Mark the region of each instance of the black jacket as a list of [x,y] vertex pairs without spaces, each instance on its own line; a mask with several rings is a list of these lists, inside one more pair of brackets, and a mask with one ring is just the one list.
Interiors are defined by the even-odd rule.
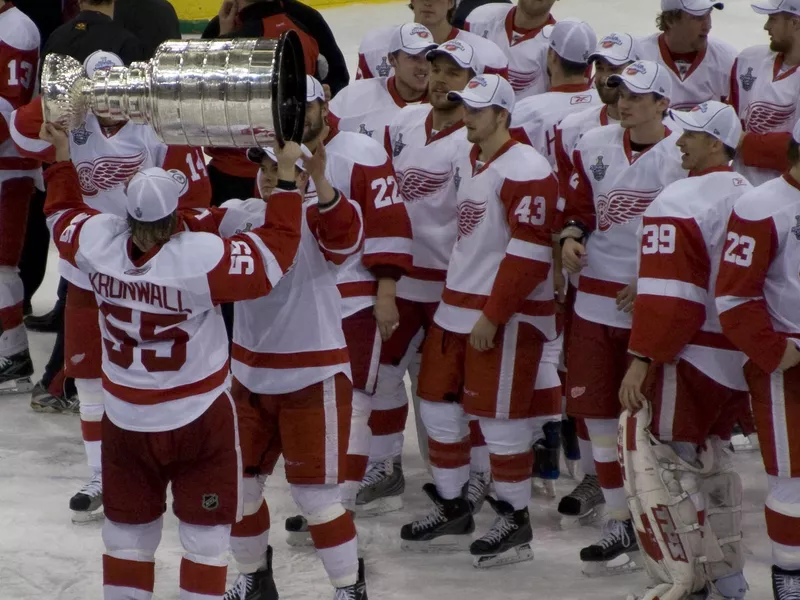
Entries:
[[[510,3],[510,0],[461,0],[457,8],[451,23],[455,28],[464,29],[464,24],[469,14],[475,9],[486,4],[495,3]],[[476,33],[481,36],[481,31]]]
[[14,0],[14,5],[29,17],[38,27],[41,37],[42,48],[51,34],[62,24],[62,0]]
[[114,21],[122,25],[139,39],[143,47],[146,59],[152,58],[158,46],[166,40],[181,40],[180,23],[174,7],[166,0],[116,0],[115,6]]
[[[332,32],[322,16],[318,11],[295,0],[270,0],[252,4],[241,10],[238,16],[241,23],[240,27],[224,37],[229,38],[251,38],[264,37],[263,19],[280,14],[285,14],[301,29],[317,41],[320,55],[326,58],[328,65],[328,74],[321,80],[330,86],[333,95],[348,85],[350,78],[344,57],[336,42]],[[201,36],[205,39],[221,38],[218,18],[214,16]]]

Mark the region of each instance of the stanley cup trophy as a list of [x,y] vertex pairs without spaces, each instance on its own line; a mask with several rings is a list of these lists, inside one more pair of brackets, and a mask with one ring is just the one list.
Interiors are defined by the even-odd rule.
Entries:
[[277,40],[259,39],[168,41],[161,45],[152,61],[97,70],[91,79],[87,78],[81,63],[69,57],[51,54],[44,61],[41,87],[45,121],[58,123],[70,130],[81,126],[89,112],[98,116],[151,125],[158,137],[168,145],[245,148],[269,145],[275,140],[301,142],[305,110],[305,71],[302,47],[297,33],[290,31]]

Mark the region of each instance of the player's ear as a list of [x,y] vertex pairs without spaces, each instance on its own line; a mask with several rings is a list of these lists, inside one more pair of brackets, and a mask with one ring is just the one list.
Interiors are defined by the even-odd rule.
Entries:
[[389,53],[388,56],[388,61],[391,67],[395,68],[396,70],[397,66],[397,52],[393,52],[395,53]]

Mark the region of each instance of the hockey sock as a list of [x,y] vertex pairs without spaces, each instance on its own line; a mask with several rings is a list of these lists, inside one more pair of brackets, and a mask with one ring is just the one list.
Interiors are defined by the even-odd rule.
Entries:
[[378,375],[376,390],[372,400],[372,412],[369,419],[369,426],[372,435],[369,453],[369,462],[381,462],[402,453],[403,441],[403,435],[409,411],[409,401],[403,379],[405,372],[405,366],[380,365]]
[[106,550],[103,556],[103,579],[105,600],[150,600],[153,594],[155,571],[155,552],[160,542],[163,520],[160,518],[150,523],[141,525],[131,525],[114,522],[107,518],[104,523],[102,535]]
[[581,469],[584,475],[596,475],[597,473],[592,450],[592,446],[584,419],[580,418],[576,418],[576,429],[580,451],[581,458],[580,459]]
[[75,379],[75,384],[80,402],[80,409],[81,427],[88,465],[93,469],[98,471],[101,467],[101,424],[105,411],[101,379]]
[[606,503],[608,516],[612,519],[623,520],[631,519],[623,483],[622,470],[618,460],[617,437],[618,421],[614,419],[587,419],[586,423],[592,444],[592,451],[599,483],[602,489]]
[[770,491],[766,501],[766,516],[767,532],[772,543],[773,563],[782,569],[790,571],[800,570],[800,515],[800,479],[794,478],[769,476]]
[[231,525],[201,526],[180,522],[179,527],[180,538],[185,551],[180,568],[180,600],[210,600],[214,598],[222,599],[225,593],[227,570],[227,555],[230,545]]
[[0,357],[6,357],[11,356],[25,350],[28,346],[26,330],[23,325],[23,285],[15,267],[0,266]]
[[470,453],[470,471],[484,473],[490,471],[490,457],[489,450],[481,430],[479,420],[475,417],[469,417],[469,424],[471,450]]
[[443,499],[450,500],[462,495],[463,487],[469,481],[471,444],[469,433],[468,420],[460,404],[452,403],[441,403],[422,400],[420,404],[420,413],[428,434],[429,458],[433,477],[438,492]]
[[480,418],[480,423],[490,451],[491,469],[497,498],[512,505],[515,510],[526,508],[530,501],[532,493],[530,481],[533,468],[534,454],[532,447],[536,419],[512,420],[505,420]]
[[353,393],[350,435],[346,460],[345,480],[341,486],[341,501],[345,508],[351,511],[355,509],[356,497],[367,468],[371,434],[368,424],[370,417],[371,396],[363,391],[354,389]]
[[232,526],[231,535],[231,550],[240,573],[249,574],[266,568],[267,564],[266,554],[268,546],[270,523],[270,515],[267,503],[262,497],[263,485],[263,478],[246,477],[243,482],[244,496],[243,519]]

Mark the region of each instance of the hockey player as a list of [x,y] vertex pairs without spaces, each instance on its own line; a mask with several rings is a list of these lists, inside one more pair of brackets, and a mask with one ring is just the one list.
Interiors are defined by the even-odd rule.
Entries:
[[[70,153],[79,175],[84,202],[94,210],[119,216],[125,216],[125,183],[140,169],[154,167],[179,170],[186,175],[190,190],[180,199],[181,208],[203,208],[209,205],[211,193],[203,155],[200,150],[181,146],[167,146],[158,139],[150,126],[98,118],[89,113],[84,124],[70,133]],[[89,279],[63,258],[59,263],[59,272],[70,282],[67,298],[65,332],[65,371],[67,376],[74,378],[80,401],[81,428],[89,466],[92,471],[91,480],[69,501],[74,523],[94,519],[102,505],[101,442],[101,423],[104,413],[104,401],[101,383],[101,340],[96,303]],[[12,139],[22,155],[53,163],[53,147],[38,136],[43,120],[41,97],[14,112],[10,126]],[[91,77],[97,69],[121,66],[123,61],[112,53],[97,51],[87,58],[84,65],[87,75]]]
[[666,68],[672,79],[672,109],[687,110],[703,102],[710,100],[726,101],[730,88],[730,70],[738,53],[733,46],[717,38],[709,36],[713,9],[723,10],[723,3],[715,0],[661,0],[661,12],[656,20],[660,33],[655,33],[639,41],[643,59],[657,62]]
[[552,26],[545,34],[549,44],[546,61],[551,84],[548,92],[525,98],[516,104],[512,118],[512,137],[532,146],[547,159],[553,169],[557,169],[556,152],[556,129],[561,120],[569,114],[586,110],[600,103],[599,95],[585,76],[591,56],[597,45],[597,38],[591,27],[583,21],[565,20]]
[[549,89],[550,84],[546,69],[548,43],[542,33],[545,26],[556,23],[550,11],[557,0],[519,0],[518,4],[487,4],[476,9],[467,17],[466,27],[468,31],[493,41],[505,54],[508,60],[508,76],[518,99],[541,93]]
[[[473,48],[458,39],[443,43],[427,54],[431,69],[428,91],[430,104],[408,107],[398,112],[388,129],[387,144],[414,232],[412,249],[414,265],[412,271],[398,281],[397,298],[400,326],[383,346],[370,423],[372,438],[368,470],[358,496],[357,507],[359,514],[378,514],[401,508],[405,485],[400,458],[403,446],[403,434],[408,414],[408,398],[404,381],[405,372],[411,370],[412,390],[416,390],[419,362],[417,358],[424,332],[429,329],[444,286],[449,258],[457,235],[456,186],[461,176],[455,165],[456,158],[467,144],[462,104],[448,100],[447,93],[464,89],[472,77],[482,72],[482,66]],[[479,466],[477,457],[471,489],[473,505],[481,504],[489,487],[489,464]]]
[[745,133],[738,149],[735,167],[755,186],[778,177],[789,168],[785,152],[793,128],[800,117],[800,5],[794,2],[779,0],[760,0],[751,4],[756,13],[768,15],[764,28],[770,36],[770,46],[756,46],[745,49],[737,58],[732,71],[730,99],[744,125]]
[[645,594],[643,598],[685,598],[694,592],[704,599],[741,600],[748,588],[742,572],[744,560],[741,538],[742,485],[723,448],[741,409],[749,402],[742,366],[745,358],[723,335],[713,300],[717,273],[725,242],[725,228],[736,200],[752,188],[744,177],[729,168],[743,128],[733,107],[711,100],[688,112],[672,111],[672,118],[685,129],[678,142],[689,177],[669,184],[649,206],[643,216],[637,292],[629,345],[632,361],[618,393],[625,410],[621,419],[626,441],[645,429],[658,441],[622,446],[625,487],[648,570],[660,584]]
[[[434,44],[441,44],[452,39],[458,39],[472,46],[485,66],[485,72],[508,76],[508,59],[500,48],[493,42],[467,31],[455,28],[450,23],[449,19],[454,10],[455,0],[410,0],[410,7],[414,13],[414,22],[424,26],[432,33]],[[368,33],[363,39],[359,48],[359,63],[357,79],[364,79],[390,76],[393,68],[388,58],[389,44],[396,26],[389,28],[381,28]]]
[[530,147],[512,140],[508,128],[515,101],[512,85],[496,74],[473,77],[464,90],[447,95],[465,105],[464,119],[471,146],[455,162],[460,174],[457,189],[458,234],[448,267],[445,289],[424,344],[418,391],[421,398],[420,412],[428,433],[433,482],[423,488],[435,506],[429,516],[403,526],[401,533],[405,550],[457,549],[470,542],[475,525],[463,490],[469,475],[469,438],[466,414],[477,416],[488,446],[497,500],[488,498],[498,516],[489,532],[469,547],[478,568],[532,559],[529,513],[534,434],[542,426],[537,417],[541,407],[535,392],[546,373],[557,379],[554,366],[539,362],[545,341],[555,339],[555,311],[551,274],[551,227],[557,200],[557,182],[546,160]]
[[339,130],[365,134],[382,143],[386,128],[394,116],[406,105],[425,101],[430,67],[425,57],[428,50],[437,47],[431,34],[423,25],[408,23],[392,30],[389,48],[389,62],[395,71],[392,76],[353,81],[330,102],[328,119],[331,126]]
[[716,287],[716,302],[724,334],[750,359],[745,365],[745,375],[752,398],[752,405],[764,463],[768,476],[769,493],[766,502],[766,522],[773,555],[772,577],[774,600],[794,600],[800,585],[800,484],[798,428],[798,395],[800,391],[800,313],[795,299],[800,291],[797,269],[800,259],[800,127],[796,123],[788,151],[789,170],[781,177],[768,182],[741,197],[728,224],[725,246]]
[[637,231],[643,211],[665,186],[686,176],[676,144],[678,136],[661,123],[669,104],[671,81],[664,67],[650,61],[637,61],[624,69],[622,74],[609,77],[606,85],[619,87],[620,124],[597,128],[584,134],[573,153],[574,173],[568,190],[564,217],[565,226],[561,234],[564,266],[571,273],[580,273],[567,357],[567,414],[586,420],[599,482],[603,490],[609,518],[603,539],[580,552],[586,574],[607,573],[607,562],[625,553],[632,560],[617,566],[626,569],[633,567],[638,549],[623,487],[622,474],[617,457],[617,425],[620,408],[617,393],[628,362],[627,348],[631,324],[631,311],[636,292],[636,263]]
[[0,109],[0,144],[0,248],[0,394],[27,392],[32,389],[33,365],[29,354],[27,336],[23,321],[23,283],[18,274],[18,265],[22,254],[28,217],[29,203],[36,186],[42,187],[41,170],[38,161],[22,157],[9,141],[9,122],[13,110],[30,101],[36,85],[39,56],[40,36],[35,24],[10,2],[1,2],[0,7]]
[[170,483],[184,552],[180,572],[181,598],[223,599],[231,527],[241,516],[241,459],[234,403],[228,391],[228,345],[219,303],[265,297],[292,267],[300,242],[302,199],[294,183],[294,164],[302,152],[297,144],[287,144],[279,154],[280,192],[269,199],[268,220],[262,226],[224,241],[215,235],[185,231],[178,209],[179,197],[188,184],[183,174],[152,167],[135,173],[124,191],[126,217],[100,213],[83,202],[79,176],[69,157],[69,135],[48,124],[42,127],[41,139],[54,145],[56,163],[45,173],[49,189],[45,210],[60,256],[89,277],[100,308],[103,343],[103,388],[109,411],[102,424],[105,442],[102,454],[105,508],[103,572],[105,600],[153,598],[156,550],[160,541],[168,487]]

